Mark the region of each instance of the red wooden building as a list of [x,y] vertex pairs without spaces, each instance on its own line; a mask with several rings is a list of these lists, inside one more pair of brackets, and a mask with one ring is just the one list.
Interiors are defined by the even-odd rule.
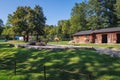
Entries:
[[72,36],[74,36],[74,39],[75,43],[120,43],[120,27],[116,27],[114,28],[109,28],[103,29],[93,30],[81,31],[77,33],[76,33]]

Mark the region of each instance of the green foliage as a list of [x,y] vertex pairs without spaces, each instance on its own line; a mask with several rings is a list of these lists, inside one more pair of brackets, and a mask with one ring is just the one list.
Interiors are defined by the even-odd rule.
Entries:
[[[120,26],[120,0],[85,0],[84,2],[80,3],[76,3],[72,9],[71,12],[71,16],[69,20],[62,20],[58,21],[58,25],[57,26],[45,25],[46,18],[43,13],[42,7],[41,7],[38,5],[36,5],[33,9],[29,6],[24,6],[18,7],[16,11],[12,14],[9,14],[8,16],[8,20],[6,25],[8,26],[12,26],[14,28],[10,28],[18,35],[23,35],[24,37],[27,36],[26,41],[28,41],[28,36],[31,35],[37,35],[36,40],[38,40],[40,35],[44,35],[42,36],[48,39],[53,39],[56,34],[61,40],[71,40],[71,38],[73,34],[82,30],[91,30],[103,28],[110,27],[116,27]],[[6,27],[3,33],[6,34],[12,30],[8,29],[7,31]],[[0,29],[0,33],[1,33],[3,29],[1,26]],[[0,25],[4,24],[3,23],[0,19]],[[12,34],[14,33],[10,33],[10,35]]]
[[[19,35],[23,35],[23,32],[25,35],[29,31],[28,29],[30,29],[30,28],[28,28],[28,25],[27,25],[28,24],[26,19],[26,17],[28,13],[28,9],[30,9],[30,7],[18,7],[17,10],[13,13],[12,19],[11,19],[11,22],[13,26],[16,26],[14,28],[15,33],[18,33]],[[28,28],[28,29],[27,29]]]
[[3,27],[4,25],[2,20],[0,18],[0,36],[4,28]]
[[77,3],[76,3],[72,10],[71,17],[70,21],[71,25],[70,31],[72,34],[81,30],[87,29],[86,23],[87,24],[86,18],[87,16],[86,12],[87,8],[87,4],[84,2],[83,2],[79,4]]
[[52,40],[54,40],[54,37],[57,33],[57,29],[58,27],[52,25],[48,26],[50,25],[46,25],[44,29],[45,34],[45,38]]
[[7,26],[12,26],[11,22],[12,18],[12,14],[8,14],[8,19],[6,25]]
[[97,0],[89,0],[88,5],[88,13],[89,15],[87,19],[88,23],[87,25],[90,27],[88,28],[93,30],[96,29],[104,28],[108,26],[107,21],[107,17],[102,15],[104,15],[103,11],[106,9],[102,6],[102,2]]
[[20,35],[24,35],[25,36],[26,35],[27,36],[26,41],[29,41],[28,38],[29,40],[28,36],[31,35],[38,35],[36,36],[43,34],[44,33],[43,30],[43,26],[44,28],[46,18],[45,18],[41,7],[37,5],[36,5],[34,9],[30,9],[32,8],[28,6],[23,7],[23,6],[17,8],[17,10],[13,13],[12,18],[13,19],[9,18],[11,19],[10,22],[11,22],[13,26],[16,26],[13,28],[16,34],[17,33]]
[[108,19],[108,26],[110,27],[114,27],[118,26],[117,23],[117,15],[115,14],[116,10],[115,12],[115,6],[113,5],[115,5],[117,0],[102,0],[101,2],[105,3],[103,5],[103,6],[105,9],[104,13],[104,17],[107,17]]
[[60,20],[58,23],[57,33],[58,37],[62,39],[63,40],[67,39],[65,38],[70,38],[71,33],[70,30],[71,32],[70,27],[70,21],[68,20]]
[[115,13],[117,16],[118,22],[117,20],[117,25],[120,26],[120,0],[117,0],[116,4],[115,5],[115,9],[116,13]]
[[43,29],[44,29],[46,17],[45,19],[42,8],[38,5],[36,5],[34,9],[35,14],[32,15],[34,15],[34,19],[33,19],[36,33],[40,35],[44,33]]
[[[13,30],[13,27],[8,27],[7,25],[3,30],[2,35],[6,35],[8,40],[10,39],[14,39],[14,36],[15,34]],[[16,33],[16,35],[17,35],[17,34]]]
[[117,20],[117,15],[114,13],[117,11],[119,11],[119,7],[118,8],[117,5],[118,7],[119,5],[119,3],[120,1],[117,1],[118,4],[116,4],[116,7],[117,7],[116,10],[115,12],[115,8],[114,6],[116,2],[116,0],[88,0],[88,1],[80,3],[76,3],[72,10],[71,18],[70,20],[72,33],[75,33],[79,31],[84,30],[93,29],[91,30],[97,29],[109,27],[114,27],[118,26],[117,23],[119,20],[118,18]]

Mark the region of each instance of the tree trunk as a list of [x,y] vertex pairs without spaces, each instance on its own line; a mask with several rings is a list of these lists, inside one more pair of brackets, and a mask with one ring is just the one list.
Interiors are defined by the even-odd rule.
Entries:
[[27,34],[26,41],[27,43],[29,40],[29,34]]
[[36,37],[36,41],[40,40],[39,39],[39,35],[37,33]]
[[24,42],[26,39],[25,38],[25,34],[23,37]]

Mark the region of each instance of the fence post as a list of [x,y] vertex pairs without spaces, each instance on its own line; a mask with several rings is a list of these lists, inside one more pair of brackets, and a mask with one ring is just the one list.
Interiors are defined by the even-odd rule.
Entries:
[[14,75],[16,75],[16,54],[14,54],[14,58],[15,56],[14,61]]
[[47,80],[46,75],[46,66],[44,64],[43,68],[44,66],[44,80]]
[[89,80],[93,80],[93,76],[89,73],[88,76]]
[[16,76],[16,59],[14,62],[14,73]]

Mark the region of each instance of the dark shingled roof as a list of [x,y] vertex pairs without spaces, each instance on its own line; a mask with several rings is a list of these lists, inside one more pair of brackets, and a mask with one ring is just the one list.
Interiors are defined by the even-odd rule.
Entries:
[[86,35],[96,33],[102,33],[111,32],[120,31],[120,27],[115,27],[113,28],[109,28],[103,29],[93,30],[81,31],[77,33],[74,34],[74,36],[82,35]]
[[120,27],[115,27],[113,28],[108,28],[104,29],[94,30],[94,33],[98,33],[109,32],[120,31]]
[[79,32],[74,34],[74,36],[82,35],[86,35],[91,34],[94,32],[92,30],[89,30],[85,31],[81,31]]

